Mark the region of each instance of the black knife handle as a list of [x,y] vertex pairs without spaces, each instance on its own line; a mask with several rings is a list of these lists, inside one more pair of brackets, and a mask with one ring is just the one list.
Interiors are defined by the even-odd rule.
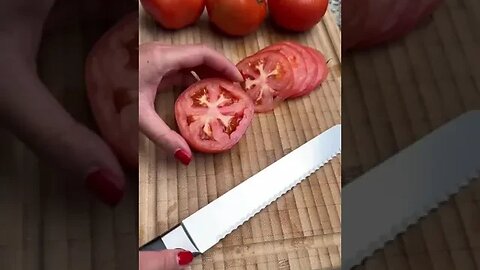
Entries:
[[195,244],[193,240],[188,233],[185,227],[180,223],[169,230],[160,235],[143,245],[138,249],[141,251],[159,251],[169,249],[175,249],[179,248],[191,251],[195,256],[200,254],[198,248]]
[[181,225],[179,224],[178,224],[162,234],[163,235],[158,236],[140,247],[139,250],[142,251],[159,251],[167,249],[164,242],[163,243],[162,237],[169,233]]

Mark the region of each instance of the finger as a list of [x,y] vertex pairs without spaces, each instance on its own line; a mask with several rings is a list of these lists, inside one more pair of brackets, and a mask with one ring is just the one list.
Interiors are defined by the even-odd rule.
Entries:
[[190,163],[192,156],[190,148],[184,138],[170,128],[159,116],[155,111],[153,101],[143,93],[141,91],[139,98],[139,125],[142,132],[157,145],[186,165]]
[[100,199],[104,202],[113,206],[117,204],[123,196],[125,187],[125,177],[117,160],[108,146],[95,134],[74,120],[51,95],[36,75],[34,68],[27,65],[23,65],[21,61],[11,61],[8,69],[2,70],[10,79],[1,81],[0,89],[0,115],[14,133],[36,151],[42,159],[70,173],[74,178],[84,181],[83,184]]
[[227,78],[236,81],[243,81],[243,78],[241,74],[234,64],[221,54],[210,48],[202,45],[187,45],[174,48],[168,48],[164,55],[164,62],[168,71],[173,70],[190,69],[204,65],[216,71]]
[[179,270],[183,269],[191,263],[193,259],[193,255],[191,252],[182,250],[166,250],[164,251],[141,251],[139,254],[139,270]]

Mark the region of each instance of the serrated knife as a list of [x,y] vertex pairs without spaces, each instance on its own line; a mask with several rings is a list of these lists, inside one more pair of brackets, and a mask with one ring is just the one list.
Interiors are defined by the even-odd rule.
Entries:
[[480,170],[480,111],[471,111],[449,122],[400,152],[345,186],[342,190],[342,269],[350,269],[359,264],[376,250],[383,247],[386,242],[392,240],[409,226],[417,221],[461,189],[477,176]]
[[186,218],[178,225],[142,246],[139,250],[158,250],[180,248],[190,251],[195,254],[203,253],[212,247],[228,234],[310,175],[341,152],[341,125],[335,125],[299,147],[272,164],[235,187]]

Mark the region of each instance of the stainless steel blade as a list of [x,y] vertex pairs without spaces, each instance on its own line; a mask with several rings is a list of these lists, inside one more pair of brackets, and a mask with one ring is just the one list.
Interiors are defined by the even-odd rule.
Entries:
[[277,161],[224,194],[182,221],[182,223],[163,235],[156,238],[142,247],[141,250],[152,250],[182,248],[197,253],[203,253],[235,229],[257,213],[340,153],[341,149],[341,125],[336,125],[291,152]]
[[248,179],[187,218],[182,222],[200,252],[206,251],[235,229],[268,205],[322,166],[339,153],[341,149],[341,125],[336,125],[293,151],[258,173]]
[[436,130],[347,185],[342,190],[342,269],[350,269],[361,262],[365,257],[370,255],[408,227],[466,185],[480,172],[480,111],[472,111],[457,118]]

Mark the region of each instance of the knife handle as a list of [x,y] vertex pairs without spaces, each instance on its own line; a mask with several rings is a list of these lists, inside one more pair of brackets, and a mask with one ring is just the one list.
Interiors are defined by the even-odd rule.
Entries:
[[193,241],[190,237],[185,227],[180,223],[161,235],[157,237],[143,245],[138,249],[141,251],[159,251],[169,249],[182,249],[187,250],[195,254],[199,254],[199,250]]
[[139,248],[140,251],[158,251],[165,250],[167,249],[164,242],[163,243],[162,237],[164,235],[159,236],[150,241]]

